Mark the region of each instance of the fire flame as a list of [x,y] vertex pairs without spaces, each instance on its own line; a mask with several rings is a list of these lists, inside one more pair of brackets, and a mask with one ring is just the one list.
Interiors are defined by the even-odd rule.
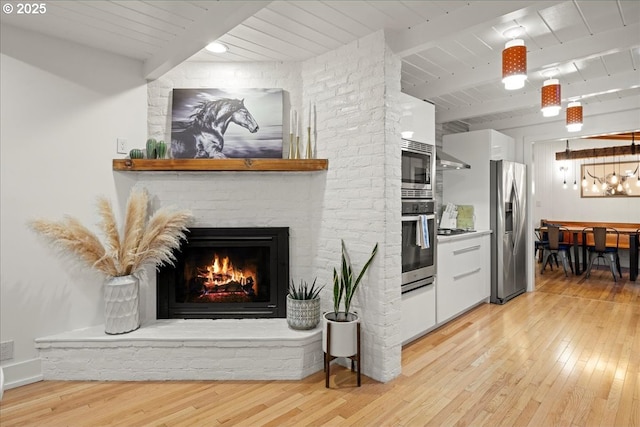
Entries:
[[211,264],[203,268],[198,268],[198,277],[206,279],[205,285],[212,286],[222,285],[231,282],[236,282],[242,285],[247,284],[247,278],[251,276],[249,271],[246,275],[244,271],[235,268],[229,258],[225,256],[221,258],[215,253]]

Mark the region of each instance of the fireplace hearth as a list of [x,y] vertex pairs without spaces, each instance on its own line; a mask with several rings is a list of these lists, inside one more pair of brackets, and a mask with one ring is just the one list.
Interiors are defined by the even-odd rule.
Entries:
[[262,318],[277,317],[284,318],[286,314],[285,303],[289,279],[289,232],[287,227],[269,228],[191,228],[187,234],[187,240],[175,254],[177,259],[175,266],[165,266],[160,269],[157,276],[157,315],[158,319],[181,318],[185,319],[194,318],[214,319],[227,318]]

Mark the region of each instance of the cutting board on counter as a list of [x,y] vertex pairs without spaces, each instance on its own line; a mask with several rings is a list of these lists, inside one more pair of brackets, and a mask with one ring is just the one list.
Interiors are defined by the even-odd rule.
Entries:
[[457,228],[462,229],[468,229],[472,230],[475,229],[474,205],[457,205]]

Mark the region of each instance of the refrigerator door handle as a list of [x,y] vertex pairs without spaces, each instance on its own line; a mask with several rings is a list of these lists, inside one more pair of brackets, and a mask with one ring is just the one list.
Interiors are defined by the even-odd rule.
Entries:
[[512,245],[514,248],[518,246],[519,242],[517,241],[520,234],[519,224],[520,218],[520,201],[518,195],[518,190],[516,182],[515,175],[512,180],[512,193],[514,201],[513,202],[514,206],[513,211],[513,226]]
[[505,237],[508,236],[508,240],[512,247],[512,250],[515,246],[514,245],[513,231],[505,231],[504,234]]

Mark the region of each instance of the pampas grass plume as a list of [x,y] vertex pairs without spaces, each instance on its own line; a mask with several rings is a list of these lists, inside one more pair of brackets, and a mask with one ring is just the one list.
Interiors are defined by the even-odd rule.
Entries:
[[186,210],[174,210],[167,208],[160,209],[148,219],[148,196],[145,190],[133,189],[127,204],[124,228],[121,236],[118,229],[111,203],[103,197],[98,199],[98,212],[101,218],[100,227],[105,237],[105,243],[76,219],[68,216],[59,221],[40,219],[34,220],[29,223],[30,228],[42,236],[63,254],[73,256],[84,265],[94,268],[108,277],[123,276],[141,272],[144,265],[151,264],[157,267],[167,264],[173,265],[175,259],[173,251],[179,248],[181,241],[186,239],[187,224],[193,216]]

